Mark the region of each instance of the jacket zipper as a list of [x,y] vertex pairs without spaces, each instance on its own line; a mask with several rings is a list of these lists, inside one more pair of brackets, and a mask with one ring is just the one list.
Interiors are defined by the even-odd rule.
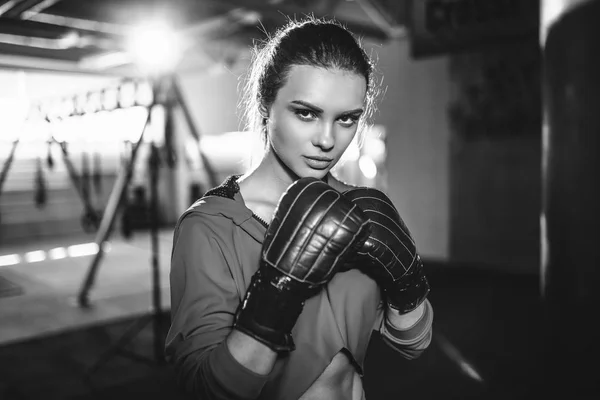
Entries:
[[260,223],[266,228],[270,227],[269,226],[269,224],[261,218],[255,214],[253,213],[252,212],[252,216]]

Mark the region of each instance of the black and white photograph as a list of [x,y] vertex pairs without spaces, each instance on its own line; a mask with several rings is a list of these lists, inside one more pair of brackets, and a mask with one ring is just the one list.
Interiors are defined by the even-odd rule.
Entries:
[[600,210],[600,143],[600,0],[0,0],[0,400],[522,400],[554,398],[580,400],[599,399],[600,330],[595,307],[600,305]]

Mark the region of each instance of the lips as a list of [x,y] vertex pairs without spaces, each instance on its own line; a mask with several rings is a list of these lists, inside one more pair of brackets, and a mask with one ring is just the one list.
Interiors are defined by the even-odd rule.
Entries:
[[318,156],[304,156],[305,161],[308,166],[313,169],[318,170],[324,170],[328,168],[334,159],[326,157]]
[[334,160],[331,158],[324,157],[318,156],[305,156],[305,158],[317,161],[326,162],[331,162]]

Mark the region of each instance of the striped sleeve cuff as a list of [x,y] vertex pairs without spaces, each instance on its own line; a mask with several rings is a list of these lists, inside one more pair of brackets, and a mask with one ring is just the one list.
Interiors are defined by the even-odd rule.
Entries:
[[407,329],[397,329],[391,324],[387,318],[384,318],[384,322],[381,326],[380,331],[381,334],[391,341],[399,345],[406,346],[411,346],[420,343],[430,332],[432,328],[433,316],[433,309],[429,301],[426,298],[424,302],[425,307],[423,314],[416,323]]

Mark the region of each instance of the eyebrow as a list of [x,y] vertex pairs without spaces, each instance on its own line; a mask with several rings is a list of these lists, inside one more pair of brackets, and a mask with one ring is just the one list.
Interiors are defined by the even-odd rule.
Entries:
[[[293,104],[300,105],[310,109],[315,112],[319,113],[323,113],[323,109],[320,108],[308,102],[301,100],[294,100],[290,102]],[[347,115],[362,114],[364,110],[361,108],[357,108],[357,109],[346,111],[341,113],[342,116]]]

